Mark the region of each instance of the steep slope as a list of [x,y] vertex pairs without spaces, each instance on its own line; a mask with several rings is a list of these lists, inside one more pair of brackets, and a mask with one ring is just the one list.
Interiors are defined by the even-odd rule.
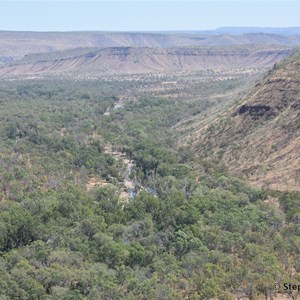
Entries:
[[224,69],[245,68],[267,68],[290,54],[292,50],[283,48],[271,48],[267,49],[231,47],[213,48],[142,48],[120,47],[115,47],[97,50],[93,49],[77,49],[77,51],[72,51],[53,53],[48,56],[44,54],[34,55],[26,57],[18,63],[8,66],[0,68],[0,77],[29,76],[52,76],[57,75],[62,76],[88,78],[106,74],[138,74],[156,72],[162,72],[166,73],[184,71],[194,71],[210,69],[220,70]]
[[194,131],[187,139],[202,157],[221,159],[232,173],[245,176],[252,184],[268,188],[280,190],[300,190],[300,54],[298,53],[273,68],[269,73],[239,105],[231,108],[225,115],[219,117],[212,122]]

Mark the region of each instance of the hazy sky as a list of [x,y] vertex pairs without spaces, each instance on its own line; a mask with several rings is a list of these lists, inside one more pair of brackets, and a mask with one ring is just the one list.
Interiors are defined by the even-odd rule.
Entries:
[[83,30],[130,31],[188,30],[212,29],[223,26],[247,26],[280,27],[300,26],[300,1],[249,1],[245,0],[233,1],[156,1],[73,1],[0,1],[0,30],[66,31]]

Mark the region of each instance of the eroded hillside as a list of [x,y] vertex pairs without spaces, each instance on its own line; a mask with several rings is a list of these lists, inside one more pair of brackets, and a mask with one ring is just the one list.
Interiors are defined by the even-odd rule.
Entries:
[[300,81],[300,57],[299,53],[275,66],[264,79],[257,84],[250,94],[243,99],[238,105],[231,108],[226,114],[220,115],[213,121],[194,129],[188,136],[185,141],[191,144],[201,156],[221,160],[233,174],[245,176],[252,184],[267,188],[279,190],[300,190]]
[[43,78],[51,76],[59,76],[84,79],[94,79],[104,75],[161,73],[195,72],[201,70],[211,70],[238,69],[242,70],[247,69],[260,69],[269,68],[276,62],[291,54],[292,49],[273,47],[259,47],[255,48],[251,47],[193,48],[143,48],[121,47],[112,47],[114,48],[97,49],[79,49],[72,51],[59,52],[49,55],[41,54],[28,56],[16,63],[0,68],[0,76],[3,78],[26,77]]

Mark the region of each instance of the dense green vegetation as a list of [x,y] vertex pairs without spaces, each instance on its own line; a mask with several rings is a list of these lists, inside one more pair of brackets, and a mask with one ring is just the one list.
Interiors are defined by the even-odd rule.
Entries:
[[[229,176],[223,167],[212,162],[199,160],[189,148],[178,146],[170,127],[183,118],[194,113],[195,108],[203,110],[208,106],[194,101],[169,100],[157,97],[143,97],[137,101],[129,101],[124,108],[112,110],[124,90],[139,87],[133,82],[87,82],[25,81],[1,83],[0,90],[0,132],[1,140],[0,163],[0,197],[0,299],[207,299],[229,300],[244,297],[252,299],[274,295],[273,283],[300,283],[299,193],[285,193],[278,196],[281,204],[280,209],[267,202],[268,192],[250,187],[239,179]],[[124,203],[119,196],[126,169],[123,162],[104,151],[108,143],[124,153],[136,163],[130,175],[138,193],[129,203]],[[90,177],[101,178],[112,184],[87,190],[86,185]],[[294,290],[289,297],[298,297]],[[109,108],[111,113],[103,115]]]

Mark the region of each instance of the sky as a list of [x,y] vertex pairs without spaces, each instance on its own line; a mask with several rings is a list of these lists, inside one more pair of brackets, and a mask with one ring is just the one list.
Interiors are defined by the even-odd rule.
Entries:
[[257,1],[242,0],[228,1],[224,0],[214,1],[173,1],[169,0],[163,1],[154,0],[150,1],[100,1],[54,1],[46,1],[42,0],[36,1],[0,1],[0,30],[29,31],[170,31],[205,30],[228,26],[251,27],[289,27],[300,26],[300,1],[287,1],[271,0]]

